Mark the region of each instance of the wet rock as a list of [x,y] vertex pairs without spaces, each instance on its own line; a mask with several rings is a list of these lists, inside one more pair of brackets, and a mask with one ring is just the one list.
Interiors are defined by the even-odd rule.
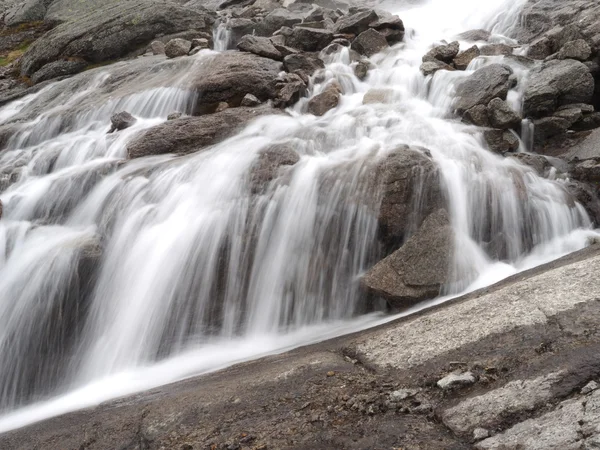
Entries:
[[250,183],[253,194],[263,192],[270,182],[277,178],[283,168],[293,166],[300,160],[300,156],[291,146],[283,144],[277,144],[260,151],[257,161],[253,165],[251,169],[251,179]]
[[457,36],[460,40],[468,41],[472,42],[481,41],[487,42],[490,38],[491,34],[489,31],[481,29],[474,29],[476,30],[471,30],[462,33]]
[[474,46],[464,51],[459,53],[453,60],[454,66],[457,70],[466,70],[470,63],[476,58],[480,56],[480,52],[478,46]]
[[572,168],[570,172],[574,178],[580,181],[591,182],[596,183],[600,182],[600,162],[595,158],[593,159],[589,159],[576,163]]
[[487,429],[483,428],[476,428],[473,432],[473,440],[475,441],[479,441],[483,439],[490,437],[490,433]]
[[165,55],[169,58],[174,58],[183,56],[187,56],[191,49],[191,42],[187,40],[179,38],[169,40],[165,46]]
[[276,80],[283,67],[281,63],[273,60],[248,53],[233,51],[216,54],[209,64],[202,65],[194,74],[189,86],[196,91],[198,96],[196,113],[203,113],[212,112],[220,102],[226,102],[232,107],[239,106],[243,98],[249,93],[255,96],[261,101],[277,98],[278,90]]
[[422,73],[426,76],[432,75],[436,73],[437,71],[442,70],[455,71],[454,67],[451,66],[441,61],[436,60],[434,61],[428,61],[421,64],[420,69]]
[[284,8],[277,8],[267,14],[264,19],[263,23],[267,30],[272,32],[270,34],[283,27],[292,27],[296,24],[300,23],[303,19],[303,15],[301,13]]
[[551,116],[540,119],[533,120],[534,128],[534,144],[537,146],[543,146],[549,141],[558,137],[564,138],[570,125],[568,120],[560,117]]
[[371,66],[370,65],[367,61],[357,61],[354,67],[354,73],[357,78],[362,81],[366,79],[367,76]]
[[363,104],[384,104],[393,102],[394,91],[393,89],[377,88],[373,88],[366,92],[363,98]]
[[525,117],[542,117],[552,113],[560,106],[575,103],[590,103],[594,92],[594,80],[588,69],[583,63],[573,60],[554,60],[546,62],[540,67],[531,71],[525,90],[523,104],[523,113]]
[[165,45],[163,42],[159,41],[152,41],[150,45],[150,49],[154,55],[161,55],[165,54]]
[[323,49],[333,41],[335,35],[330,30],[326,30],[299,26],[294,28],[286,37],[286,45],[305,51],[319,51]]
[[282,60],[283,57],[281,53],[273,44],[269,38],[246,35],[240,41],[237,46],[240,51],[244,51],[275,60]]
[[464,122],[478,126],[485,127],[489,127],[490,125],[488,110],[487,106],[481,104],[474,106],[465,112],[462,118]]
[[593,130],[600,127],[600,112],[595,112],[587,114],[582,114],[582,118],[572,125],[571,129],[575,131],[588,131]]
[[449,44],[437,46],[431,49],[422,59],[423,62],[440,61],[450,64],[459,52],[460,47],[459,42],[455,41]]
[[83,61],[71,60],[69,61],[57,61],[49,63],[45,65],[31,76],[31,81],[35,84],[52,79],[76,74],[84,70],[88,65]]
[[480,47],[480,54],[483,56],[505,56],[512,55],[514,51],[513,47],[503,44],[489,44],[484,46]]
[[514,152],[518,150],[519,146],[519,138],[511,131],[499,129],[489,129],[484,131],[484,138],[490,150],[496,153],[503,154],[507,152]]
[[21,24],[44,20],[48,5],[52,2],[48,0],[24,0],[26,1],[19,2],[14,6],[3,12],[4,22],[7,26],[12,27]]
[[72,57],[78,57],[90,63],[98,63],[119,58],[152,42],[157,35],[167,35],[189,30],[212,31],[213,15],[205,11],[191,10],[170,2],[160,3],[148,0],[133,0],[129,2],[115,2],[105,5],[96,5],[84,14],[77,15],[46,33],[30,46],[21,59],[21,74],[30,76],[47,63]]
[[472,75],[458,85],[456,89],[456,97],[454,107],[458,114],[462,116],[465,112],[477,105],[486,105],[493,99],[497,97],[505,101],[511,85],[510,78],[512,74],[512,70],[507,66],[499,64],[491,64],[475,71]]
[[292,73],[293,74],[288,73],[280,77],[276,85],[278,92],[274,104],[277,107],[287,107],[297,102],[300,98],[306,94],[307,87],[306,82],[300,75]]
[[505,129],[518,129],[521,125],[522,119],[519,114],[514,111],[508,104],[507,102],[498,98],[494,98],[488,103],[487,110],[490,125],[494,128]]
[[176,120],[182,117],[184,115],[180,112],[173,112],[175,113],[171,113],[167,116],[167,120]]
[[[582,395],[586,395],[589,394],[594,391],[600,389],[600,384],[594,381],[590,381],[587,385],[582,388],[581,393]],[[1,215],[1,205],[0,207],[0,217]]]
[[181,155],[196,152],[219,142],[236,133],[237,130],[252,120],[263,115],[275,114],[276,110],[268,107],[256,108],[239,107],[227,109],[221,112],[195,117],[188,117],[166,122],[160,125],[153,127],[146,131],[129,143],[127,150],[130,158],[173,153]]
[[439,295],[441,287],[450,281],[454,247],[454,233],[448,215],[445,210],[439,210],[428,217],[419,230],[398,250],[378,263],[368,271],[361,281],[362,286],[372,294],[385,299],[392,308],[405,308],[421,301],[433,298]]
[[380,52],[389,46],[388,42],[385,36],[373,29],[369,29],[359,35],[352,43],[352,49],[363,55],[370,57]]
[[452,373],[441,379],[437,382],[437,386],[443,390],[447,390],[454,389],[471,385],[475,383],[476,379],[472,372],[466,372],[464,373]]
[[580,61],[585,61],[589,59],[592,53],[592,49],[586,41],[582,39],[573,41],[567,42],[560,50],[557,54],[557,59],[574,59]]
[[552,43],[547,37],[543,37],[531,43],[526,53],[527,57],[538,60],[543,60],[553,54]]
[[317,70],[326,68],[324,62],[317,55],[310,53],[298,53],[296,54],[289,55],[284,58],[283,63],[285,70],[291,73],[299,71],[306,73],[309,76],[313,75]]
[[379,20],[377,13],[373,10],[366,10],[347,16],[340,18],[336,23],[334,29],[334,33],[339,34],[351,34],[358,35],[369,29],[370,24]]
[[527,153],[522,152],[509,155],[509,157],[519,161],[519,162],[533,168],[540,176],[544,177],[552,167],[550,163],[547,158],[542,155]]
[[242,100],[240,106],[247,107],[252,107],[257,106],[261,104],[260,100],[255,96],[251,94],[246,94]]
[[390,45],[392,45],[402,41],[404,37],[405,31],[404,25],[401,19],[397,16],[381,10],[375,10],[378,17],[376,21],[370,23],[369,27],[374,29],[384,36]]
[[110,133],[123,130],[132,126],[136,123],[137,119],[129,113],[125,111],[121,111],[123,112],[116,113],[111,116],[111,128],[109,132]]
[[211,42],[206,38],[196,38],[191,40],[191,50],[196,52],[200,50],[209,49],[211,46]]
[[324,114],[338,106],[341,93],[341,86],[337,83],[332,83],[324,89],[321,93],[314,96],[308,103],[308,113],[318,116],[323,116]]

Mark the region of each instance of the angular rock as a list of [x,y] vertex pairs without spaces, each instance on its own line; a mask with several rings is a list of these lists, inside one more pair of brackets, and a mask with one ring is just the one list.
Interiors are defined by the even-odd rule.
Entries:
[[323,49],[333,41],[334,35],[331,31],[299,26],[293,29],[286,37],[286,45],[305,51],[319,51]]
[[340,18],[336,23],[334,29],[334,33],[339,34],[351,34],[358,35],[368,29],[371,23],[376,22],[379,18],[377,14],[374,10],[365,10],[358,13]]
[[282,167],[295,165],[301,158],[298,154],[291,146],[283,144],[272,145],[265,149],[260,151],[257,161],[253,165],[251,169],[251,176],[250,183],[252,192],[256,194],[264,191],[265,189],[272,180],[276,179]]
[[297,74],[291,73],[281,76],[276,85],[278,91],[274,103],[275,107],[287,107],[297,102],[300,98],[306,94],[307,86],[305,81]]
[[387,39],[380,33],[373,29],[369,29],[359,35],[352,43],[352,49],[361,54],[370,57],[380,52],[389,46]]
[[600,182],[600,162],[596,159],[589,159],[577,163],[573,166],[570,172],[575,179],[586,182],[596,183]]
[[551,116],[540,119],[533,120],[534,126],[534,144],[538,146],[542,146],[548,143],[551,139],[555,139],[559,137],[564,138],[569,127],[569,120],[560,117]]
[[480,56],[480,51],[477,46],[473,46],[465,51],[459,53],[453,60],[454,66],[457,70],[466,70],[467,68],[473,60]]
[[571,41],[567,42],[559,51],[557,54],[557,59],[574,59],[580,61],[585,61],[589,59],[592,54],[592,50],[588,43],[582,39]]
[[466,372],[464,373],[452,373],[441,379],[436,383],[438,387],[444,390],[454,389],[471,385],[476,382],[475,376],[470,372]]
[[445,210],[438,210],[427,218],[417,233],[410,238],[401,248],[377,264],[362,278],[361,283],[369,292],[386,300],[392,308],[405,308],[419,302],[438,296],[442,287],[449,282],[452,276],[451,272],[454,250],[454,234],[448,215]]
[[240,106],[245,107],[252,107],[257,106],[261,104],[260,100],[255,96],[251,94],[246,94],[242,100]]
[[508,66],[497,64],[491,64],[475,71],[472,75],[458,85],[456,89],[456,97],[454,107],[460,116],[470,109],[477,105],[486,105],[493,99],[497,97],[503,100],[505,100],[511,85],[510,78],[513,72]]
[[454,58],[458,55],[460,47],[459,43],[455,41],[449,44],[437,46],[431,49],[422,59],[423,62],[438,61],[444,62],[448,64],[452,62]]
[[56,61],[45,65],[31,76],[31,81],[35,84],[52,79],[76,74],[82,71],[88,66],[86,62],[73,60],[71,61]]
[[530,74],[526,85],[523,102],[523,113],[525,117],[542,117],[552,113],[560,106],[575,103],[589,103],[594,93],[594,80],[589,70],[583,63],[573,60],[555,60],[546,62],[540,67],[532,70]]
[[468,41],[472,42],[481,41],[487,42],[491,36],[491,32],[481,29],[469,30],[471,31],[464,32],[456,36],[461,40]]
[[518,150],[519,146],[519,139],[510,131],[499,129],[489,129],[484,131],[484,138],[487,143],[490,150],[497,153],[502,154],[509,152],[514,152]]
[[125,111],[121,111],[123,112],[116,113],[111,116],[111,128],[109,132],[110,133],[123,130],[132,126],[136,123],[137,119],[129,113]]
[[174,58],[183,56],[187,56],[191,49],[191,42],[187,40],[179,38],[169,40],[165,46],[165,55],[169,58]]
[[421,64],[420,70],[425,76],[434,75],[437,71],[442,70],[455,71],[454,67],[451,66],[439,60],[433,61],[427,61]]
[[298,53],[289,55],[284,58],[283,63],[285,70],[291,73],[298,71],[301,71],[305,73],[309,76],[313,75],[317,70],[326,68],[324,62],[317,55],[310,53]]
[[26,23],[41,21],[44,19],[48,6],[51,2],[51,0],[25,0],[18,3],[14,6],[3,12],[4,20],[4,24],[10,27]]
[[513,47],[503,44],[488,44],[480,48],[480,54],[483,56],[505,56],[512,55],[514,51]]
[[240,41],[237,45],[237,48],[241,51],[252,53],[261,56],[279,61],[283,59],[281,52],[275,47],[269,38],[246,35]]
[[552,167],[550,163],[547,158],[542,155],[520,152],[508,156],[528,166],[533,168],[540,176],[545,177],[548,172]]
[[498,98],[494,98],[488,103],[487,110],[490,125],[494,128],[505,129],[518,129],[521,125],[522,120],[521,116],[512,109],[507,102]]
[[241,107],[227,109],[221,112],[195,117],[188,117],[166,122],[157,126],[150,128],[128,144],[127,149],[130,158],[173,153],[181,155],[200,151],[207,147],[218,143],[232,135],[242,127],[252,120],[263,115],[273,114],[277,112],[270,107],[254,108],[248,108]]
[[462,118],[464,122],[483,127],[489,127],[490,125],[488,110],[487,106],[480,104],[481,105],[476,105],[465,112]]
[[163,42],[159,41],[152,41],[150,45],[150,49],[154,55],[164,55],[165,53],[165,45]]
[[552,55],[553,51],[552,46],[552,42],[547,37],[543,37],[531,43],[528,48],[526,53],[527,57],[538,60],[543,60]]
[[324,114],[338,106],[341,93],[341,88],[338,83],[332,83],[324,89],[324,91],[311,98],[308,104],[308,113],[318,116],[323,116]]

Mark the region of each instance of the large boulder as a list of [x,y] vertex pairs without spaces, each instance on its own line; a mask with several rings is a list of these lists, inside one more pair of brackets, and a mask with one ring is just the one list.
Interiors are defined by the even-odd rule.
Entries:
[[76,16],[45,34],[30,46],[21,59],[21,75],[30,76],[46,64],[61,59],[76,57],[91,63],[98,63],[119,58],[146,46],[160,34],[166,35],[188,30],[212,31],[213,16],[208,13],[189,9],[170,2],[160,3],[149,0],[133,0],[126,2],[109,2],[98,5],[88,13]]
[[324,114],[338,106],[341,93],[341,86],[336,82],[326,87],[322,92],[314,96],[308,103],[308,113],[318,116],[323,116]]
[[230,108],[220,112],[197,117],[191,117],[168,121],[162,124],[149,129],[132,141],[127,148],[129,157],[132,158],[173,153],[181,155],[199,151],[207,147],[218,143],[234,134],[242,127],[252,120],[260,116],[277,113],[270,107],[247,108],[243,107]]
[[391,307],[401,309],[422,301],[437,297],[440,293],[442,287],[451,281],[455,242],[453,229],[448,214],[443,208],[429,215],[421,227],[401,248],[378,263],[362,278],[361,284],[370,293],[386,300]]
[[379,161],[375,171],[378,185],[381,190],[381,199],[378,218],[380,240],[388,249],[396,249],[405,240],[406,236],[418,228],[424,217],[445,204],[440,183],[440,177],[438,169],[427,150],[416,150],[403,145]]
[[300,160],[300,156],[290,145],[284,144],[273,144],[259,152],[258,158],[251,168],[250,185],[253,193],[258,193],[263,192],[270,182],[277,178],[282,168],[294,166]]
[[387,39],[384,35],[373,29],[368,29],[356,37],[352,44],[352,49],[361,54],[370,57],[380,52],[389,46]]
[[590,103],[594,94],[594,79],[586,65],[578,61],[572,60],[551,60],[532,70],[527,81],[523,101],[523,116],[536,118],[545,116],[554,112],[559,106],[576,103]]
[[334,40],[334,33],[330,30],[298,26],[285,32],[285,43],[286,45],[300,50],[312,52],[313,51],[320,51],[329,45]]
[[109,133],[126,129],[132,126],[136,123],[137,119],[125,110],[120,112],[116,113],[111,116],[111,128],[109,131]]
[[4,16],[4,23],[9,26],[15,26],[20,24],[34,22],[43,20],[46,14],[48,5],[53,2],[51,0],[27,0],[18,3],[7,10]]
[[241,51],[252,53],[264,57],[276,60],[282,60],[283,56],[279,50],[275,47],[269,38],[250,35],[245,35],[236,46]]
[[518,129],[521,125],[522,119],[520,115],[512,109],[507,102],[498,98],[494,98],[489,103],[487,107],[489,122],[492,127],[502,129]]
[[232,106],[239,106],[246,95],[251,94],[263,101],[275,98],[278,93],[276,80],[283,67],[281,63],[271,59],[258,56],[253,54],[234,51],[228,51],[219,54],[199,65],[197,71],[189,81],[191,89],[195,89],[198,95],[197,106],[197,113],[213,112],[219,103],[225,102]]
[[371,23],[376,23],[380,19],[374,10],[365,10],[340,18],[336,23],[334,28],[335,34],[352,34],[357,35],[369,29]]
[[486,105],[493,99],[497,97],[505,101],[511,85],[512,68],[501,64],[491,64],[476,71],[457,86],[454,107],[458,114],[462,115],[476,105]]

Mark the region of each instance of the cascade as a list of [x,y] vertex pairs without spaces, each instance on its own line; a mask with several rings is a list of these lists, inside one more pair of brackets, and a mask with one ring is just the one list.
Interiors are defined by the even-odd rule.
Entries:
[[[359,285],[360,276],[384,255],[377,238],[379,192],[372,184],[373,162],[403,145],[427,150],[439,170],[457,247],[453,268],[456,281],[445,286],[444,294],[453,295],[482,286],[584,247],[594,232],[583,206],[570,201],[561,182],[544,179],[517,161],[488,152],[479,132],[452,117],[453,85],[479,67],[495,62],[494,57],[476,59],[466,72],[440,72],[424,78],[418,66],[431,43],[469,29],[487,28],[499,42],[509,42],[523,2],[461,0],[460,7],[438,0],[415,5],[382,4],[401,16],[408,27],[405,42],[371,58],[374,68],[364,82],[353,74],[347,49],[328,57],[325,76],[311,81],[309,95],[289,110],[290,114],[258,118],[237,135],[202,152],[181,157],[157,156],[126,161],[128,144],[141,131],[165,121],[170,112],[194,113],[194,93],[186,89],[186,76],[216,54],[206,49],[193,57],[170,61],[144,58],[99,68],[56,83],[0,109],[1,133],[10,133],[0,160],[0,199],[4,205],[0,228],[0,432],[61,413],[235,363],[372,325],[382,320],[378,306],[369,303]],[[288,146],[298,153],[299,160],[257,192],[252,173],[265,149]],[[321,92],[333,78],[345,89],[339,107],[321,118],[304,113],[309,98]],[[125,110],[138,119],[134,126],[108,135],[111,114]],[[363,104],[364,94],[372,89],[386,90],[385,103]],[[493,236],[501,236],[502,258],[490,257],[485,248]],[[219,27],[216,50],[226,50],[227,29]],[[514,89],[508,101],[519,106],[522,94]],[[524,78],[528,72],[515,65],[515,76]]]

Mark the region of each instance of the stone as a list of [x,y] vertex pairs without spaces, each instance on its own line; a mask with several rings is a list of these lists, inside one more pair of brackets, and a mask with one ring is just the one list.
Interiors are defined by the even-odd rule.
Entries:
[[581,119],[572,125],[571,129],[575,131],[588,131],[593,130],[600,127],[600,112],[595,112],[587,114],[582,114]]
[[252,53],[264,57],[276,60],[283,60],[283,57],[281,53],[273,44],[269,38],[249,35],[245,35],[236,46],[241,51]]
[[292,27],[296,24],[300,23],[303,19],[303,17],[301,13],[284,8],[277,8],[267,14],[263,20],[263,25],[268,29],[264,31],[272,31],[265,34],[271,34],[283,27]]
[[480,104],[474,106],[468,110],[463,114],[462,120],[467,123],[483,127],[489,127],[490,123],[487,106]]
[[165,53],[165,45],[163,42],[159,41],[152,41],[150,45],[150,49],[154,55],[164,55]]
[[522,122],[521,116],[510,107],[507,102],[498,98],[494,98],[487,104],[487,111],[490,125],[494,128],[503,129],[519,129]]
[[165,46],[165,55],[169,58],[174,58],[183,56],[187,56],[191,48],[191,42],[187,40],[179,38],[169,40]]
[[454,58],[458,55],[460,47],[459,41],[455,41],[451,43],[444,45],[440,45],[433,48],[422,58],[422,62],[439,61],[444,62],[448,64],[452,62]]
[[268,107],[256,108],[238,107],[240,108],[229,108],[223,111],[196,117],[187,117],[165,122],[149,129],[129,143],[127,147],[129,158],[137,158],[145,156],[158,155],[173,153],[180,155],[201,151],[207,147],[218,143],[235,133],[240,128],[259,116],[276,113],[273,109]]
[[373,10],[365,10],[354,14],[342,17],[336,22],[334,29],[334,33],[339,34],[351,34],[358,35],[369,29],[371,23],[373,23],[379,20],[377,13]]
[[474,46],[464,51],[459,53],[453,60],[454,66],[457,70],[466,70],[473,60],[480,56],[480,52],[478,46]]
[[196,38],[191,40],[191,49],[194,50],[199,49],[201,50],[210,48],[210,43],[209,39],[205,38]]
[[311,98],[308,103],[308,113],[318,116],[323,116],[324,114],[338,106],[341,93],[341,88],[337,82],[336,83],[332,83],[328,86],[320,93]]
[[483,56],[505,56],[512,55],[514,51],[513,47],[505,44],[489,44],[480,47],[480,54]]
[[363,98],[363,104],[383,104],[392,103],[395,91],[393,89],[383,88],[372,88],[366,92]]
[[366,273],[361,280],[361,285],[370,293],[385,300],[393,308],[405,308],[425,300],[437,297],[440,293],[442,287],[450,281],[452,276],[451,270],[454,253],[454,233],[447,212],[441,209],[428,216],[419,229],[402,247],[378,263]]
[[490,437],[490,433],[487,429],[483,428],[476,428],[473,432],[473,440],[475,441],[479,441],[483,439]]
[[389,47],[387,39],[377,31],[373,29],[369,29],[359,35],[352,43],[352,49],[361,54],[370,57]]
[[261,104],[260,100],[255,96],[251,94],[246,94],[242,100],[240,106],[245,107],[250,107],[257,106]]
[[483,134],[484,138],[490,150],[496,153],[503,154],[507,152],[514,152],[518,150],[520,143],[518,137],[511,131],[499,129],[486,129]]
[[474,30],[470,30],[457,35],[457,39],[461,40],[473,42],[481,41],[486,42],[491,38],[491,32],[481,29],[476,29]]
[[600,384],[594,381],[590,381],[587,385],[582,388],[581,393],[582,395],[586,395],[600,388]]
[[582,62],[588,60],[592,54],[592,49],[586,41],[582,39],[577,40],[568,42],[561,48],[557,54],[557,59],[574,59]]
[[212,14],[204,10],[200,11],[191,10],[171,2],[156,2],[149,0],[133,0],[126,2],[108,1],[100,5],[95,3],[83,14],[76,14],[67,21],[57,26],[42,36],[29,47],[21,59],[21,75],[30,76],[46,64],[58,60],[76,57],[93,64],[114,60],[128,54],[153,41],[157,35],[168,35],[188,30],[211,31],[214,20]]
[[585,182],[596,183],[600,182],[600,162],[596,159],[588,159],[575,164],[570,171],[571,174],[576,180]]
[[324,69],[325,65],[322,59],[320,59],[316,54],[302,52],[286,56],[283,60],[283,64],[286,71],[293,73],[297,71],[301,71],[305,73],[309,76],[313,75],[317,70]]
[[594,80],[589,70],[583,63],[573,60],[554,60],[543,63],[539,68],[534,68],[530,73],[525,89],[523,100],[523,116],[537,118],[546,116],[553,113],[560,106],[575,103],[590,103],[594,92]]
[[451,66],[441,61],[436,60],[434,61],[427,61],[421,64],[420,70],[425,76],[434,75],[437,71],[442,70],[455,71],[454,67]]
[[72,60],[70,61],[61,61],[52,62],[45,65],[31,76],[31,81],[35,84],[52,79],[76,74],[82,71],[87,67],[87,63],[83,61]]
[[257,159],[251,169],[250,185],[252,192],[256,194],[264,192],[269,183],[277,178],[283,168],[288,168],[294,165],[300,160],[300,156],[290,145],[284,144],[274,144],[260,151]]
[[542,37],[531,43],[528,48],[526,53],[527,57],[537,60],[544,60],[548,57],[553,54],[552,43],[548,37]]
[[550,169],[553,167],[545,156],[531,153],[520,152],[509,155],[509,157],[518,161],[523,164],[527,165],[535,170],[539,176],[545,177]]
[[123,112],[116,113],[111,116],[111,128],[109,132],[110,133],[123,130],[132,126],[136,123],[137,119],[129,113],[125,111],[121,111]]
[[412,389],[402,389],[391,392],[389,395],[389,398],[391,402],[397,402],[405,400],[414,397],[417,393],[417,391]]
[[286,45],[295,48],[305,51],[319,51],[323,49],[333,41],[334,37],[333,31],[297,26],[286,37]]
[[464,373],[452,373],[441,379],[436,383],[438,387],[444,390],[449,390],[463,387],[471,385],[475,383],[476,379],[472,372],[466,372]]
[[299,74],[291,73],[287,73],[281,77],[280,77],[276,85],[278,92],[274,104],[277,107],[286,107],[295,103],[306,94],[307,88],[306,82]]
[[182,117],[184,115],[180,112],[172,112],[174,113],[170,113],[167,117],[167,120],[176,120]]
[[362,81],[366,79],[371,66],[370,65],[367,61],[359,61],[355,63],[354,68],[353,70],[355,75],[358,79]]
[[564,138],[569,127],[569,121],[560,117],[550,116],[539,119],[533,120],[534,128],[534,144],[537,146],[544,146],[548,141],[556,139],[558,137]]
[[497,97],[505,101],[511,85],[510,77],[513,73],[511,69],[507,66],[499,64],[491,64],[476,71],[457,86],[454,107],[457,113],[462,116],[468,110],[477,105],[486,105],[493,99]]
[[44,20],[48,5],[52,1],[46,0],[25,0],[18,3],[14,6],[8,9],[4,14],[4,22],[7,26],[12,27],[22,24]]

